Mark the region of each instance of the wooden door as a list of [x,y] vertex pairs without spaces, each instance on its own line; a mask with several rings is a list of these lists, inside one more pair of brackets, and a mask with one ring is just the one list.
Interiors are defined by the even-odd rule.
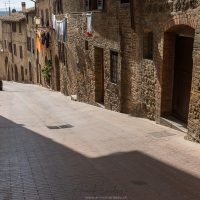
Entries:
[[187,123],[188,117],[189,108],[190,96],[192,77],[193,59],[192,60],[193,44],[194,40],[193,38],[177,36],[176,39],[175,50],[175,54],[174,81],[173,98],[172,113],[173,115],[183,121]]

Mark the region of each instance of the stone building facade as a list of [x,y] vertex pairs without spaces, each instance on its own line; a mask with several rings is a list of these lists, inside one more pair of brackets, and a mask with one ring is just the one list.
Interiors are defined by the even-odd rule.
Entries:
[[[34,58],[29,52],[28,39],[30,34],[35,40],[35,34],[30,33],[32,30],[29,25],[30,17],[33,24],[33,20],[35,9],[33,8],[27,10],[24,2],[22,5],[22,12],[16,12],[1,16],[0,18],[2,30],[1,35],[1,44],[2,49],[0,54],[1,58],[1,69],[2,79],[7,80],[12,80],[18,82],[33,83],[33,70],[30,63],[32,63]],[[34,51],[35,46],[33,43],[31,51]]]
[[200,46],[199,45],[199,41],[198,32],[200,28],[199,23],[200,6],[198,1],[193,0],[189,1],[165,1],[147,0],[145,1],[135,1],[136,32],[138,36],[138,39],[136,43],[137,48],[136,55],[137,64],[135,66],[138,77],[138,89],[137,87],[138,102],[140,102],[139,109],[143,116],[155,119],[157,122],[162,123],[166,117],[172,116],[182,121],[187,124],[188,134],[188,139],[200,141],[200,108],[199,110],[200,97],[199,93],[200,89],[199,65],[198,58]]
[[[120,112],[128,113],[140,117],[144,117],[155,120],[159,123],[166,123],[165,119],[172,116],[187,124],[188,132],[188,139],[199,141],[200,130],[199,107],[199,79],[198,54],[198,35],[199,5],[198,1],[193,0],[189,1],[148,0],[140,1],[128,0],[92,1],[97,3],[90,4],[90,1],[75,1],[67,0],[62,3],[60,12],[55,13],[58,20],[68,17],[67,32],[67,41],[61,44],[61,50],[54,29],[51,33],[53,66],[53,71],[59,71],[56,75],[52,72],[52,88],[59,84],[59,88],[65,95],[77,95],[78,100],[95,105],[103,105],[108,109]],[[86,13],[92,13],[92,33],[89,37],[86,33],[87,29],[87,18]],[[55,1],[38,1],[38,7],[42,9],[41,4],[45,6],[49,4],[50,14],[54,13],[54,5]]]
[[[27,53],[28,60],[26,66],[30,63],[33,68],[34,78],[34,83],[38,83],[44,85],[68,95],[77,95],[77,100],[99,106],[103,106],[108,109],[129,114],[135,116],[148,118],[160,123],[172,126],[170,120],[177,120],[185,124],[188,130],[187,139],[200,142],[200,78],[199,55],[200,6],[199,2],[195,0],[182,1],[172,0],[144,0],[140,1],[132,0],[111,0],[105,1],[101,0],[91,1],[87,0],[83,1],[61,0],[57,1],[53,0],[36,0],[36,16],[41,19],[41,23],[37,25],[32,33],[27,32],[27,36],[34,39],[34,32],[49,33],[50,37],[50,43],[48,48],[43,47],[42,51],[35,50],[34,54]],[[53,29],[52,18],[54,14],[57,21],[67,19],[67,41],[64,42],[57,37],[56,30]],[[42,75],[42,71],[45,67],[49,60],[51,60],[50,80],[47,82]],[[92,31],[87,35],[89,21],[91,18]]]
[[2,58],[1,61],[3,73],[6,80],[13,80],[23,82],[26,80],[24,67],[26,63],[24,57],[25,57],[24,52],[25,47],[26,43],[26,28],[25,16],[21,13],[14,13],[6,15],[5,15],[1,17],[2,27],[2,35],[3,51],[1,54]]
[[36,13],[35,11],[35,7],[33,7],[28,9],[24,8],[24,10],[22,7],[22,11],[26,18],[26,47],[24,53],[25,51],[26,57],[26,64],[25,69],[27,72],[26,76],[28,77],[26,79],[28,83],[38,83],[37,71],[36,64],[36,50],[35,46],[36,42],[35,21],[35,17]]

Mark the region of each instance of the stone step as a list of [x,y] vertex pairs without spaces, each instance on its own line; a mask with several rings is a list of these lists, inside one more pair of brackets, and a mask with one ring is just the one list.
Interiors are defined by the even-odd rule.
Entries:
[[186,133],[188,132],[187,128],[187,124],[183,122],[172,116],[168,116],[166,117],[161,117],[160,120],[160,124],[174,129]]

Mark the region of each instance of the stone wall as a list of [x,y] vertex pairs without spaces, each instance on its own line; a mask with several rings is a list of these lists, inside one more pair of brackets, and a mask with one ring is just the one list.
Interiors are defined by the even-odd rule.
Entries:
[[[66,65],[60,64],[61,80],[61,88],[63,88],[62,92],[68,95],[77,94],[78,100],[84,102],[92,104],[96,104],[95,96],[97,96],[97,81],[97,76],[95,79],[95,75],[97,70],[97,58],[95,61],[95,49],[101,48],[103,53],[103,63],[104,73],[102,77],[104,80],[104,104],[106,108],[118,111],[122,110],[121,109],[121,91],[120,87],[121,83],[121,59],[120,48],[119,25],[115,10],[119,2],[114,1],[110,2],[105,2],[105,8],[103,12],[93,12],[92,17],[92,37],[88,37],[86,34],[86,29],[87,25],[86,20],[86,15],[79,14],[75,14],[71,13],[69,16],[68,31],[68,40],[65,45],[66,51]],[[119,52],[118,61],[118,84],[113,84],[110,79],[110,51],[112,50]],[[84,10],[82,3],[74,9],[74,4],[71,8],[72,1],[68,1],[69,5],[64,12],[65,13],[73,11],[80,12]],[[88,43],[88,50],[85,49],[85,41],[89,42]]]
[[[35,11],[32,11],[27,13],[28,17],[28,20],[26,24],[27,36],[28,37],[32,38],[31,39],[31,51],[28,51],[27,47],[26,50],[26,56],[27,60],[26,64],[26,68],[28,72],[27,77],[27,82],[29,83],[33,83],[37,84],[37,75],[36,56],[37,52],[35,47],[36,45],[36,37],[35,24],[34,19],[35,15]],[[34,42],[33,44],[32,42],[33,40]]]
[[[17,53],[15,56],[14,53],[10,53],[10,60],[12,56],[13,56],[13,60],[11,61],[14,74],[16,70],[15,65],[17,66],[18,76],[18,80],[15,79],[17,78],[13,76],[14,78],[13,80],[21,82],[28,82],[28,76],[27,65],[26,44],[27,37],[26,26],[26,21],[24,20],[22,21],[21,22],[21,27],[22,33],[19,33],[19,22],[16,23],[16,32],[12,32],[12,44],[13,45],[16,44],[16,47]],[[22,58],[20,58],[20,52],[19,47],[22,46]],[[23,67],[24,75],[24,81],[22,77],[23,76],[22,72],[22,68],[20,67]],[[13,49],[14,52],[14,48],[14,47],[12,46]]]
[[[174,55],[175,35],[180,35],[190,37],[194,37],[194,42],[193,61],[194,59],[193,73],[192,88],[190,100],[190,109],[188,119],[188,135],[190,135],[193,140],[197,139],[200,132],[199,126],[200,122],[199,113],[199,97],[198,93],[199,75],[198,59],[199,53],[199,43],[198,32],[199,26],[197,23],[199,20],[199,8],[198,1],[159,1],[153,0],[137,6],[142,6],[141,16],[140,19],[143,20],[141,24],[141,31],[150,30],[154,33],[154,54],[153,61],[150,68],[156,73],[149,73],[149,80],[155,79],[155,81],[150,81],[150,88],[155,88],[153,95],[150,95],[150,101],[155,103],[155,111],[149,115],[154,115],[157,121],[159,121],[160,117],[171,114],[172,110],[173,75],[174,63]],[[146,80],[145,73],[142,72],[140,76],[142,81]],[[149,88],[149,84],[140,83],[143,89],[146,84]],[[149,95],[144,94],[143,93],[143,100]],[[145,103],[146,107],[149,103]],[[191,32],[194,30],[195,34]],[[142,45],[142,38],[141,40],[141,47]]]
[[[23,82],[27,80],[27,78],[25,74],[25,68],[24,69],[24,80],[22,80],[22,73],[21,68],[26,66],[26,39],[26,24],[25,20],[23,20],[19,22],[16,22],[16,32],[12,32],[11,25],[11,23],[6,22],[2,21],[2,36],[4,52],[2,53],[1,54],[1,66],[3,75],[3,79]],[[23,58],[20,58],[20,51],[19,47],[22,46],[22,50]],[[9,47],[9,43],[13,44],[12,45],[12,49],[11,53],[8,49]],[[20,34],[19,31],[19,23],[21,23],[21,28],[22,32]],[[14,53],[14,45],[16,45],[16,56]],[[5,46],[5,42],[6,40],[6,44]],[[7,67],[6,65],[7,62]]]

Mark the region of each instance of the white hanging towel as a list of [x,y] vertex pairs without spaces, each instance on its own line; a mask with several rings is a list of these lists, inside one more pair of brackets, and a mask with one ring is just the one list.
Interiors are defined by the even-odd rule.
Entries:
[[53,29],[56,29],[56,18],[54,14],[52,14],[52,21]]
[[87,16],[87,30],[86,34],[89,36],[92,36],[92,13],[89,13],[85,16]]

